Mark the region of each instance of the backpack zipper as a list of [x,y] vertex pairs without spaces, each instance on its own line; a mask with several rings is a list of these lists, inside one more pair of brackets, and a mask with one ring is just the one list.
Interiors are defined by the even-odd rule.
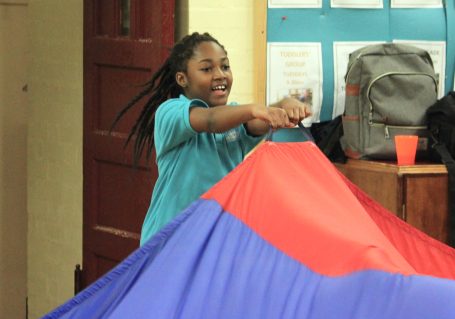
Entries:
[[368,84],[367,93],[367,97],[370,105],[369,110],[368,122],[370,125],[374,124],[373,121],[373,104],[370,98],[370,94],[371,88],[374,84],[376,82],[382,78],[387,76],[394,75],[420,75],[427,76],[431,78],[435,84],[436,89],[436,91],[438,86],[436,78],[430,74],[423,72],[389,72],[381,74],[372,80],[371,80],[369,86]]
[[427,129],[427,126],[406,126],[392,125],[388,125],[381,123],[371,123],[372,126],[384,126],[384,135],[387,140],[388,138],[389,140],[390,136],[389,128],[396,129],[407,129],[412,130]]
[[348,81],[349,76],[351,71],[353,68],[353,67],[360,58],[362,55],[360,52],[357,56],[356,58],[355,56],[355,61],[352,62],[347,71],[345,78],[345,83],[349,82]]

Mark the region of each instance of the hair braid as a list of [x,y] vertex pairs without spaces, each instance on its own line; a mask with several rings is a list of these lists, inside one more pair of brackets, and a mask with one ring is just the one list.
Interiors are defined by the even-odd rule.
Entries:
[[188,60],[192,57],[197,46],[202,42],[215,42],[225,51],[224,46],[222,45],[208,33],[199,33],[195,32],[182,38],[179,42],[175,44],[169,56],[161,67],[155,72],[150,80],[144,84],[144,89],[131,100],[117,115],[111,127],[111,131],[123,116],[136,105],[141,100],[146,96],[150,96],[135,123],[130,131],[124,146],[126,146],[135,135],[133,157],[134,155],[134,163],[137,163],[146,147],[146,158],[149,159],[153,149],[154,143],[154,136],[155,114],[159,106],[168,99],[177,97],[184,92],[176,82],[175,77],[176,72],[186,72],[187,64]]

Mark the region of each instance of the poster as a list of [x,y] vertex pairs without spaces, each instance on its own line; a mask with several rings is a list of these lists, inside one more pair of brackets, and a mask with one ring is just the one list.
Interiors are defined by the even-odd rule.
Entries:
[[[443,7],[442,0],[391,0],[391,8],[439,8]],[[454,1],[452,0],[447,0],[450,1]]]
[[383,8],[383,0],[331,0],[331,7],[336,8],[353,8],[372,9],[379,9]]
[[345,77],[347,69],[349,58],[349,54],[354,51],[368,45],[382,43],[377,41],[358,41],[354,42],[334,42],[333,45],[334,69],[334,103],[333,107],[332,118],[334,118],[339,115],[343,114],[344,110],[345,100]]
[[322,8],[322,0],[268,0],[268,7],[271,8]]
[[398,43],[402,43],[410,45],[426,50],[430,55],[432,59],[434,67],[438,82],[438,99],[445,95],[445,85],[446,53],[446,41],[430,41],[408,40],[395,40],[392,42]]
[[310,126],[312,122],[319,122],[322,100],[322,87],[323,83],[321,43],[317,42],[301,42],[297,43],[285,42],[269,42],[267,48],[267,105],[274,103],[286,97],[294,97],[304,102],[308,103],[311,108],[312,116],[303,121],[304,126]]

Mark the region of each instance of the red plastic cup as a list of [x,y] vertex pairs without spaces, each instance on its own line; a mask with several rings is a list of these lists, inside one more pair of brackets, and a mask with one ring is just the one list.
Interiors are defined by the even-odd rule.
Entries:
[[395,135],[395,144],[397,157],[397,161],[398,165],[415,165],[415,159],[418,141],[418,136],[414,135]]

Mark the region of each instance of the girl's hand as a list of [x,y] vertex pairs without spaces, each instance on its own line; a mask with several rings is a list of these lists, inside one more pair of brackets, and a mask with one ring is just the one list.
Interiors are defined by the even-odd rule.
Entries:
[[291,127],[293,127],[305,118],[311,115],[311,111],[310,107],[307,103],[303,103],[295,98],[285,98],[275,104],[269,105],[273,108],[279,108],[283,109],[286,113],[288,117],[290,122],[292,123]]
[[253,117],[266,123],[274,129],[289,127],[294,127],[295,125],[291,123],[290,118],[289,120],[288,114],[284,109],[276,107],[269,107],[257,105],[257,106],[253,108],[252,113]]

